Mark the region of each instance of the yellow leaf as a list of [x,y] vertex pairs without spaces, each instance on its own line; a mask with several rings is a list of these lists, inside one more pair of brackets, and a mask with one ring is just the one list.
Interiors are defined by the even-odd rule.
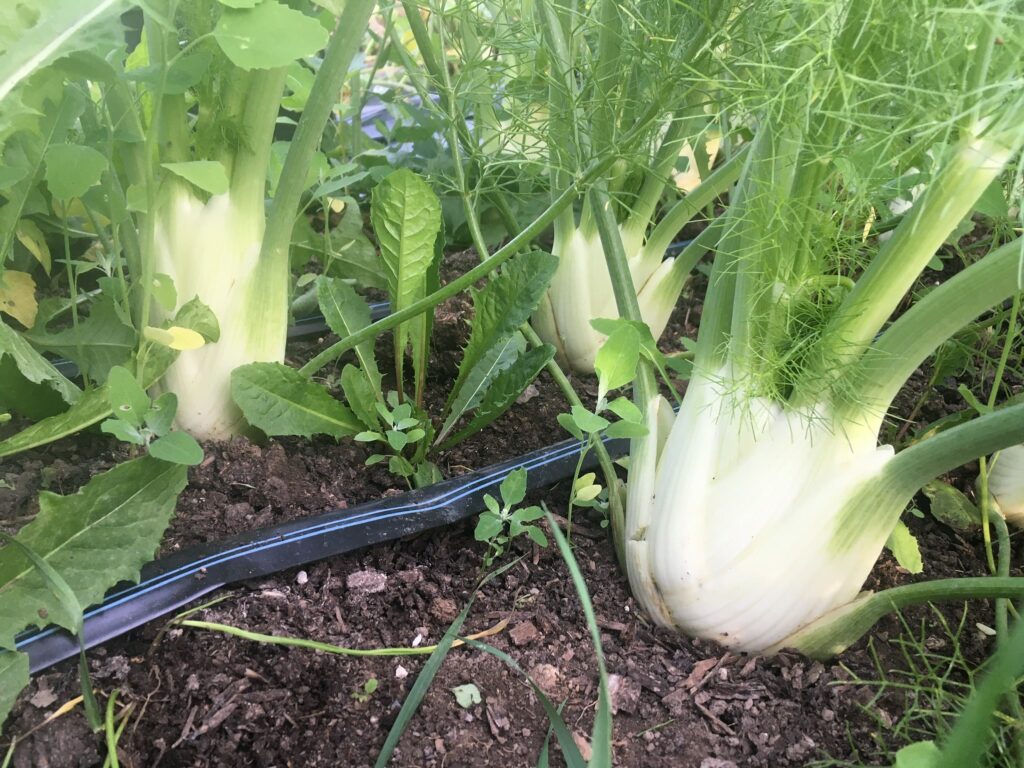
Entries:
[[143,336],[150,341],[175,350],[182,351],[197,349],[205,345],[205,340],[202,335],[191,329],[175,326],[165,329],[148,326],[143,330]]
[[0,312],[4,312],[12,316],[27,328],[33,328],[38,308],[34,293],[35,289],[35,282],[29,274],[17,271],[7,270],[0,275]]
[[29,219],[21,219],[18,223],[16,229],[16,236],[22,244],[44,268],[45,272],[49,275],[52,263],[50,251],[43,234],[37,225]]

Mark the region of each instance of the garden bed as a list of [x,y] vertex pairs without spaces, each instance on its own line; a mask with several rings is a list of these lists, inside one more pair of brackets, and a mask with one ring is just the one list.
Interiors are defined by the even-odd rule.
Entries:
[[[658,629],[638,614],[603,528],[577,510],[572,539],[595,604],[612,681],[617,765],[709,768],[802,765],[827,757],[870,764],[881,743],[893,749],[916,734],[901,725],[913,701],[894,691],[875,701],[878,687],[851,684],[903,666],[900,618],[890,618],[874,632],[873,651],[863,641],[834,662],[825,665],[786,653],[771,659],[728,654],[711,642],[692,641]],[[89,653],[95,684],[105,692],[120,688],[119,701],[134,705],[120,748],[123,766],[371,766],[426,656],[355,658],[265,645],[204,631],[171,627],[163,618]],[[362,650],[436,643],[469,597],[485,552],[468,522],[243,584],[199,617],[263,633],[308,638]],[[164,553],[294,518],[402,492],[402,483],[379,467],[363,467],[368,451],[353,442],[275,440],[261,446],[242,438],[207,448],[207,459],[193,471],[162,549]],[[590,730],[597,693],[596,663],[579,602],[558,551],[518,544],[519,563],[480,591],[465,632],[497,631],[486,640],[511,654],[556,702],[565,702],[564,717],[583,745]],[[391,764],[405,766],[535,766],[548,730],[543,710],[523,679],[490,656],[465,649],[452,650]],[[78,695],[77,668],[69,661],[36,677],[20,699],[5,732],[19,739],[13,766],[99,766],[104,752],[99,738],[89,732],[79,707],[34,731],[50,715]],[[6,461],[0,472],[11,488],[0,491],[0,525],[14,527],[29,515],[39,486],[66,494],[125,456],[122,448],[94,434]],[[439,464],[448,477],[560,440],[550,427],[565,404],[545,373],[521,404],[475,438],[443,456]],[[979,602],[957,638],[948,637],[938,614],[920,608],[903,616],[923,646],[938,657],[960,654],[973,666],[985,659],[992,643],[974,627],[976,622],[991,624],[990,610]],[[979,542],[965,541],[929,519],[914,521],[929,578],[982,573]],[[438,311],[433,383],[441,394],[465,334],[465,304],[456,299]],[[886,555],[875,570],[871,586],[881,588],[910,580]],[[463,709],[450,689],[471,682],[483,701]],[[564,516],[568,483],[542,495],[553,511]],[[674,339],[690,327],[686,312],[680,309],[667,336]],[[952,608],[944,618],[955,629],[961,609]]]

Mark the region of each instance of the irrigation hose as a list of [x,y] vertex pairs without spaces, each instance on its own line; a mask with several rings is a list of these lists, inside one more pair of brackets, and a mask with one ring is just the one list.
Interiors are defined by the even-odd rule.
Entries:
[[[542,489],[573,476],[583,443],[567,440],[482,469],[404,494],[304,518],[192,547],[144,566],[139,584],[114,587],[100,604],[87,609],[84,616],[83,640],[88,650],[227,585],[264,576],[358,549],[441,527],[472,516],[484,509],[484,493],[495,495],[500,484],[514,469],[526,469],[529,490]],[[52,627],[23,633],[17,637],[16,648],[28,654],[33,674],[79,653],[78,640],[65,630]],[[617,458],[628,451],[627,439],[606,440],[607,451]],[[592,469],[597,463],[591,451],[584,459],[582,470]]]

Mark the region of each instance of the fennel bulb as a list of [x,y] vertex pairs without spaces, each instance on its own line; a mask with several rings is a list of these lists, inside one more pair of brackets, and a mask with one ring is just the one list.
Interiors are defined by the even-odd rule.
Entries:
[[[647,583],[643,606],[659,621],[690,635],[713,639],[727,647],[756,652],[776,645],[818,617],[855,599],[890,531],[884,526],[858,525],[854,531],[847,521],[856,518],[857,504],[877,504],[877,498],[862,495],[863,489],[880,480],[894,452],[891,446],[877,446],[874,433],[856,424],[838,426],[825,409],[798,413],[763,398],[746,398],[736,393],[736,383],[723,373],[696,375],[659,455],[655,446],[633,457],[655,465],[638,469],[630,488],[629,507],[644,510],[627,521],[626,556],[632,583]],[[665,426],[648,423],[653,428],[644,442],[665,439]],[[893,498],[895,516],[903,509],[903,499]]]
[[989,492],[995,500],[1001,514],[1010,522],[1019,527],[1024,526],[1024,443],[1004,449],[993,464],[989,478]]
[[288,266],[263,263],[259,259],[264,227],[262,211],[245,210],[229,192],[211,197],[205,204],[183,185],[174,183],[159,211],[155,236],[155,272],[169,275],[176,286],[179,306],[197,296],[217,317],[221,333],[218,342],[180,353],[159,386],[178,395],[177,425],[200,439],[226,439],[237,433],[243,416],[230,397],[230,374],[235,367],[252,362],[283,362],[287,328]]
[[[598,234],[583,227],[573,228],[566,233],[556,227],[552,254],[559,258],[558,267],[546,295],[542,300],[532,322],[539,336],[555,347],[560,361],[578,372],[593,373],[596,353],[607,337],[591,328],[591,319],[618,317],[610,276],[604,258],[602,245]],[[646,249],[636,236],[631,236],[620,227],[631,274],[644,320],[656,339],[663,333],[687,275],[673,269],[674,258],[662,260],[663,252]]]

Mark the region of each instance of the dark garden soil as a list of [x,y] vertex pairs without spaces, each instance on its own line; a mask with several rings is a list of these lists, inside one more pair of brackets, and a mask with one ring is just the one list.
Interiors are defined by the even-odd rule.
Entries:
[[[855,682],[906,668],[901,619],[891,618],[877,626],[870,646],[865,640],[833,662],[822,664],[789,653],[766,659],[726,653],[713,643],[689,640],[654,627],[638,611],[598,521],[577,513],[572,541],[594,602],[611,679],[616,765],[685,768],[803,766],[828,756],[874,765],[881,744],[898,747],[897,724],[918,706],[905,694]],[[119,688],[118,702],[133,705],[119,749],[120,764],[137,768],[188,766],[371,766],[426,656],[357,658],[259,644],[207,631],[168,626],[165,618],[89,652],[94,684],[104,695]],[[221,602],[193,616],[265,633],[303,637],[361,650],[435,644],[470,597],[485,553],[468,522],[236,586]],[[363,467],[367,451],[352,442],[275,440],[263,445],[240,439],[207,447],[207,460],[194,470],[163,547],[164,552],[289,519],[400,492],[401,486],[384,469]],[[491,632],[486,641],[511,654],[553,700],[565,703],[564,716],[585,755],[597,697],[596,662],[578,599],[557,550],[517,542],[518,563],[478,592],[465,632]],[[454,648],[396,751],[393,766],[534,766],[548,728],[542,708],[523,678],[486,653]],[[18,737],[14,767],[102,766],[105,748],[87,726],[80,706],[43,724],[79,693],[75,664],[67,662],[34,678],[5,727],[1,755],[10,736]],[[40,487],[65,494],[125,456],[122,449],[98,433],[0,462],[0,528],[15,529],[32,517]],[[522,403],[483,434],[440,458],[442,471],[451,476],[561,439],[554,418],[565,406],[546,373]],[[993,623],[990,604],[973,603],[957,640],[950,637],[943,622],[958,627],[963,609],[907,611],[902,620],[935,657],[958,654],[975,666],[991,652],[992,640],[974,626]],[[930,519],[910,519],[927,564],[920,579],[983,573],[980,541],[966,539]],[[456,300],[438,311],[434,381],[438,391],[454,377],[454,351],[465,338],[465,300]],[[886,554],[871,577],[872,589],[911,581]],[[451,689],[472,683],[482,700],[463,709]],[[564,516],[565,483],[539,496]],[[693,331],[682,309],[668,337]],[[563,764],[556,745],[551,764]]]

